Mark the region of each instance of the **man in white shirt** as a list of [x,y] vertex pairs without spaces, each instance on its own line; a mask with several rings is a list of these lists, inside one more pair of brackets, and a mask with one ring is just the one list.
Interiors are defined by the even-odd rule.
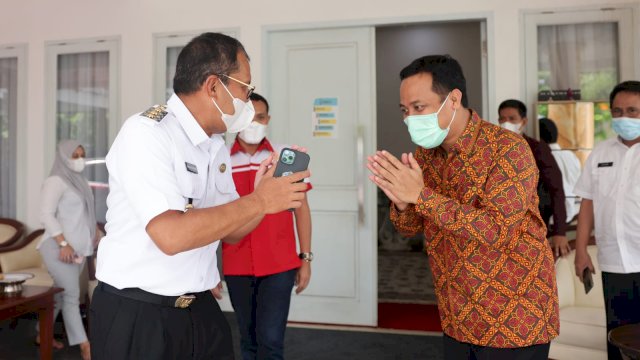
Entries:
[[110,187],[106,231],[98,252],[97,277],[100,282],[94,293],[91,310],[92,359],[234,359],[229,326],[210,290],[220,282],[216,261],[218,240],[234,244],[251,231],[265,215],[300,207],[306,185],[297,181],[309,176],[307,171],[280,178],[273,178],[272,156],[262,163],[256,177],[254,192],[239,199],[232,179],[229,152],[224,145],[223,132],[239,132],[252,122],[254,110],[248,98],[253,91],[248,57],[240,41],[222,34],[206,33],[191,40],[179,54],[174,81],[174,94],[165,105],[153,107],[127,119],[106,157]]
[[[598,261],[602,275],[608,331],[621,325],[640,322],[640,81],[627,81],[617,85],[611,92],[610,101],[613,128],[619,136],[607,140],[597,146],[588,158],[582,173],[574,190],[575,194],[583,198],[578,217],[575,264],[576,275],[583,281],[583,271],[588,267],[593,274],[595,269],[587,250],[588,240],[594,227],[596,242],[598,249]],[[621,359],[620,353],[616,347],[608,343],[608,359]]]
[[540,139],[549,145],[552,154],[557,163],[562,175],[563,188],[565,195],[566,222],[570,223],[578,213],[580,205],[580,198],[576,196],[573,192],[574,187],[577,182],[581,172],[581,165],[580,161],[574,152],[568,149],[564,149],[557,143],[558,139],[558,130],[556,124],[550,119],[542,117],[539,121],[539,127]]

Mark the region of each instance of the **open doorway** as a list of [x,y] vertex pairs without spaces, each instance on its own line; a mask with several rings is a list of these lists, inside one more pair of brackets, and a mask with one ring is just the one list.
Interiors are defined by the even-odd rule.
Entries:
[[[402,68],[418,57],[435,54],[449,54],[461,64],[467,83],[467,94],[470,107],[482,115],[486,109],[486,59],[483,51],[485,22],[481,20],[457,21],[376,27],[377,148],[386,150],[398,156],[402,153],[415,151],[398,107],[399,97],[398,91],[400,83],[399,74]],[[424,240],[421,234],[410,238],[405,238],[396,232],[389,220],[389,199],[379,190],[378,195],[378,293],[379,303],[378,320],[379,326],[402,329],[435,331],[439,330],[439,321],[432,277],[428,264],[428,258],[424,251]]]

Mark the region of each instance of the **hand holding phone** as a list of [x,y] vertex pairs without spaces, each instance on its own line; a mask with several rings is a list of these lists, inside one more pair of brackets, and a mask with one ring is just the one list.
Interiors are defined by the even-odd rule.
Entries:
[[[276,167],[274,174],[274,177],[278,177],[287,176],[297,172],[303,171],[307,170],[310,159],[308,154],[300,151],[289,148],[283,148],[280,154]],[[287,209],[290,211],[294,211],[294,209]],[[297,181],[302,182],[303,180]]]
[[593,287],[593,279],[591,270],[588,266],[583,270],[582,275],[582,281],[584,286],[585,292],[585,294],[588,294]]

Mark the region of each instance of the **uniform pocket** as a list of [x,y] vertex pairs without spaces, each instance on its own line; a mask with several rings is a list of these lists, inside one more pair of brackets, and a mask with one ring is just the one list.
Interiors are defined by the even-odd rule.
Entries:
[[614,191],[616,175],[616,167],[600,167],[593,170],[592,174],[592,178],[594,182],[594,188],[601,194],[605,196],[609,195]]
[[235,193],[236,190],[233,179],[231,176],[221,176],[220,178],[216,179],[216,188],[220,193],[224,194],[228,194]]

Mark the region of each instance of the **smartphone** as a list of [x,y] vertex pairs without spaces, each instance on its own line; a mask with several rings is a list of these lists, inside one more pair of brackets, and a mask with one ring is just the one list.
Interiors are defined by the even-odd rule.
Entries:
[[583,270],[582,277],[583,282],[585,291],[585,294],[588,294],[589,292],[593,287],[593,279],[591,270],[588,267]]
[[275,177],[287,176],[297,172],[303,171],[307,170],[310,159],[309,155],[303,152],[288,148],[284,148],[281,152],[276,167],[274,174]]
[[[309,155],[303,152],[288,148],[284,148],[281,152],[279,157],[274,174],[274,177],[288,176],[294,173],[307,170],[310,159]],[[295,209],[288,209],[291,213]],[[303,180],[297,181],[302,182]]]

